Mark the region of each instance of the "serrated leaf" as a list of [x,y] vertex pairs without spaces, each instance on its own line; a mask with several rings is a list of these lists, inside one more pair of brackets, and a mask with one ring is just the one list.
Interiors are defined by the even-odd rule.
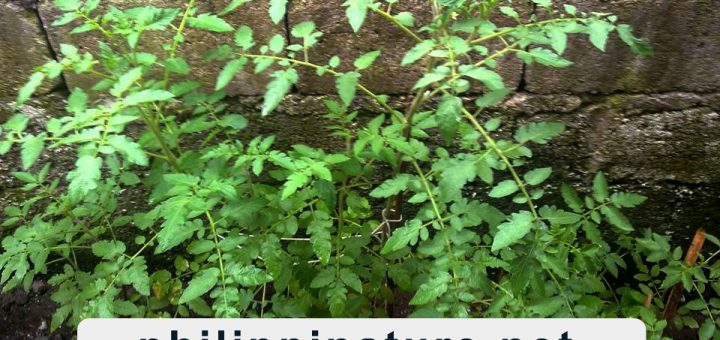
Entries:
[[517,53],[517,56],[527,64],[531,64],[532,62],[536,62],[543,65],[559,68],[567,67],[573,64],[573,62],[563,58],[557,54],[547,49],[543,48],[534,48],[529,51],[521,51]]
[[469,182],[475,179],[476,173],[475,158],[466,158],[460,160],[452,159],[447,167],[447,168],[442,171],[442,178],[438,183],[438,187],[440,194],[440,198],[444,203],[452,200],[457,200],[462,198],[462,188]]
[[80,88],[74,88],[68,99],[66,110],[72,113],[78,114],[82,113],[86,110],[88,99],[87,94]]
[[487,194],[491,197],[495,198],[499,198],[507,196],[513,194],[519,190],[517,183],[513,180],[505,180],[499,183]]
[[495,91],[505,89],[505,87],[501,76],[496,72],[483,67],[473,67],[466,70],[462,71],[464,75],[477,80],[481,81],[486,87],[492,91]]
[[101,240],[93,244],[91,248],[94,255],[102,258],[106,260],[110,260],[114,258],[119,255],[124,253],[126,249],[125,244],[119,241]]
[[132,69],[120,76],[111,89],[110,94],[116,97],[119,97],[141,78],[142,74],[142,67],[137,67]]
[[23,171],[29,169],[37,160],[41,154],[43,150],[46,136],[44,132],[40,134],[35,136],[28,136],[24,138],[21,148],[21,157]]
[[415,25],[415,20],[413,14],[413,13],[405,11],[406,12],[401,12],[395,15],[394,16],[395,19],[401,24],[405,26],[412,27]]
[[336,83],[336,87],[339,95],[345,106],[349,106],[352,102],[355,96],[357,88],[358,81],[361,75],[356,72],[346,72],[348,73],[343,73],[337,76]]
[[368,6],[371,2],[371,0],[347,0],[343,5],[347,7],[346,11],[346,15],[351,26],[354,32],[358,32],[362,26],[365,20],[368,10]]
[[548,35],[551,41],[551,46],[559,55],[563,54],[567,46],[567,34],[561,30],[557,28],[549,30]]
[[488,92],[484,94],[475,101],[475,104],[479,107],[486,107],[494,105],[502,101],[510,93],[510,89],[504,88],[497,90]]
[[362,282],[359,276],[348,268],[342,268],[340,271],[340,278],[343,283],[354,290],[358,293],[362,294]]
[[245,50],[252,48],[254,44],[253,35],[253,31],[251,27],[244,25],[238,27],[234,36],[234,41],[237,46]]
[[248,265],[243,267],[236,271],[233,271],[233,276],[237,282],[241,285],[245,287],[253,287],[261,285],[268,282],[272,281],[272,276],[263,270],[252,265]]
[[105,138],[109,145],[122,154],[128,162],[142,166],[147,166],[149,162],[147,155],[141,146],[128,137],[121,135],[112,135]]
[[298,78],[297,70],[293,69],[286,70],[281,70],[273,72],[272,76],[274,79],[268,83],[266,92],[264,96],[264,100],[262,110],[262,115],[265,116],[274,110],[279,104],[292,87],[293,84],[297,82]]
[[229,62],[225,65],[223,69],[218,76],[215,87],[216,91],[220,90],[224,88],[233,80],[235,76],[244,66],[247,62],[247,58],[241,58],[239,59],[234,59]]
[[75,164],[76,165],[76,169],[68,173],[67,177],[70,182],[68,189],[72,195],[85,195],[91,190],[97,188],[98,182],[101,176],[101,172],[100,169],[102,164],[102,160],[101,158],[88,155],[84,155],[79,157]]
[[707,340],[712,339],[715,334],[716,330],[716,326],[710,318],[707,318],[703,323],[700,328],[698,332],[698,334],[699,340]]
[[213,14],[207,13],[203,13],[195,17],[191,17],[187,19],[187,24],[192,27],[221,33],[234,31],[234,28],[223,19]]
[[16,98],[15,107],[19,107],[25,103],[33,94],[36,90],[42,83],[46,76],[43,72],[34,72],[30,77],[27,83],[24,84],[18,92],[18,94]]
[[194,186],[198,184],[200,180],[198,177],[186,174],[166,174],[162,176],[166,182],[173,185],[186,186]]
[[598,172],[593,180],[593,184],[592,188],[593,192],[593,198],[598,202],[603,202],[608,199],[609,195],[608,190],[608,184],[606,178],[602,172]]
[[213,288],[219,280],[220,272],[219,268],[207,268],[195,274],[185,290],[183,292],[178,301],[179,304],[186,303],[205,294]]
[[422,76],[413,87],[413,91],[430,85],[441,81],[447,77],[447,75],[442,73],[434,72],[430,72],[432,73],[427,73]]
[[625,24],[621,24],[616,27],[620,38],[624,42],[629,46],[634,53],[644,56],[653,56],[653,51],[650,45],[646,40],[635,37],[632,33],[632,27]]
[[590,42],[597,48],[602,51],[605,51],[606,44],[608,37],[609,33],[615,29],[614,25],[605,21],[601,20],[594,20],[589,24],[587,25]]
[[275,34],[270,40],[268,44],[269,49],[275,54],[282,52],[285,46],[285,38],[284,36],[279,34]]
[[532,214],[526,211],[522,211],[519,213],[513,213],[508,222],[503,223],[498,226],[498,231],[493,240],[491,251],[495,252],[496,251],[507,247],[521,239],[532,229],[534,219]]
[[364,54],[354,61],[354,65],[357,70],[362,70],[366,69],[372,65],[379,56],[380,56],[381,52],[376,50],[377,51],[372,51]]
[[618,192],[620,193],[615,193],[611,195],[610,199],[613,203],[619,207],[631,208],[639,205],[643,203],[647,198],[647,197],[638,194],[632,193]]
[[184,58],[178,57],[170,58],[165,61],[165,66],[168,71],[184,75],[188,75],[190,71],[190,67]]
[[241,115],[237,114],[227,114],[222,117],[218,124],[224,127],[230,127],[236,130],[240,130],[245,128],[248,124],[248,120]]
[[158,101],[166,101],[174,97],[172,93],[162,90],[144,90],[142,91],[133,93],[129,95],[122,100],[123,104],[128,106],[132,106],[144,103]]
[[320,271],[313,279],[310,284],[310,288],[321,288],[327,286],[336,280],[335,271],[336,270],[327,268]]
[[271,19],[273,23],[277,24],[285,17],[287,6],[288,0],[270,0],[269,10],[269,14]]
[[462,107],[463,104],[461,99],[457,97],[449,95],[444,95],[441,100],[437,110],[436,120],[442,137],[446,144],[450,144],[458,130],[461,117]]
[[577,213],[582,212],[583,203],[575,191],[571,187],[564,183],[561,186],[561,194],[567,206]]
[[329,229],[332,227],[332,221],[324,219],[315,218],[307,228],[307,232],[309,233],[313,250],[321,263],[326,264],[329,262],[330,254],[332,250],[331,234]]
[[540,184],[546,180],[550,176],[552,172],[552,167],[547,167],[545,168],[540,168],[532,170],[528,172],[524,175],[524,179],[527,184],[532,185],[536,185]]
[[233,0],[221,11],[220,11],[219,15],[225,15],[233,11],[242,5],[251,1],[253,0]]
[[562,122],[534,122],[529,124],[521,126],[515,133],[514,138],[520,143],[526,143],[530,141],[540,144],[545,144],[552,138],[564,132],[565,126]]
[[416,293],[410,301],[409,305],[423,305],[435,301],[445,293],[448,289],[448,283],[451,281],[452,277],[448,272],[441,272],[440,274],[430,279],[419,287]]
[[617,208],[610,206],[603,206],[599,209],[607,219],[608,222],[619,229],[626,232],[630,232],[634,230],[634,229],[629,221]]
[[369,195],[376,198],[384,198],[388,197],[393,196],[407,189],[412,176],[405,174],[401,174],[397,176],[397,177],[385,180],[382,184],[375,188]]
[[423,57],[435,48],[435,43],[431,40],[425,40],[418,43],[406,53],[401,62],[401,65],[408,65],[413,63]]

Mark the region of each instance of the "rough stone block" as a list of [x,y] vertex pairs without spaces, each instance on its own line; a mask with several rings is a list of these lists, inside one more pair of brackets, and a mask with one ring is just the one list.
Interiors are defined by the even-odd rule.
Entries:
[[[33,10],[24,8],[12,2],[0,2],[0,84],[0,99],[10,100],[16,96],[18,90],[26,82],[34,67],[43,64],[53,58],[41,25],[37,16]],[[58,82],[48,82],[38,89],[38,93],[48,93]]]
[[[419,63],[409,67],[400,66],[400,62],[407,51],[415,45],[414,41],[407,36],[399,29],[385,19],[369,11],[364,25],[357,34],[352,31],[345,14],[345,9],[339,1],[329,5],[327,1],[313,0],[297,0],[292,2],[289,17],[289,28],[304,21],[315,21],[318,30],[324,34],[317,45],[310,49],[309,57],[312,62],[324,64],[334,55],[338,55],[342,61],[340,71],[353,70],[353,61],[364,53],[379,49],[382,54],[373,66],[363,71],[361,82],[374,92],[384,94],[400,94],[409,93],[415,82],[421,77],[425,70],[424,63]],[[334,80],[327,76],[317,77],[314,72],[302,70],[301,79],[297,86],[301,94],[328,94],[335,93]],[[393,8],[393,14],[408,10],[414,13],[417,28],[429,22],[432,16],[428,2],[421,0],[409,0],[398,2]],[[509,58],[499,63],[498,72],[504,77],[506,85],[514,89],[520,81],[523,66],[518,60]],[[505,19],[500,18],[499,21],[506,25]],[[291,42],[295,42],[295,38],[291,38]]]
[[[222,70],[224,62],[206,62],[203,57],[210,50],[224,43],[232,43],[232,32],[221,34],[188,28],[185,42],[179,48],[177,55],[185,57],[191,67],[190,78],[203,84],[206,90],[212,90],[218,73]],[[96,32],[92,32],[70,35],[73,24],[60,27],[50,25],[61,13],[50,1],[45,0],[39,4],[39,12],[54,50],[58,50],[60,43],[69,43],[85,50],[96,50],[98,40],[103,38]],[[242,24],[253,27],[256,40],[264,42],[277,33],[284,34],[284,27],[272,23],[267,13],[267,2],[255,1],[244,5],[223,18],[235,28]],[[224,89],[229,96],[241,95],[257,95],[262,93],[269,79],[264,75],[256,75],[249,68],[237,74],[234,80]],[[149,5],[160,7],[177,7],[184,8],[186,1],[174,0],[151,0],[141,3],[122,0],[107,0],[96,10],[101,13],[112,5],[121,8]],[[161,57],[167,55],[162,49],[162,44],[170,41],[170,33],[160,34],[156,32],[144,32],[141,38],[138,50],[147,50]],[[97,82],[96,78],[83,75],[68,74],[65,79],[69,87],[89,88]],[[227,2],[222,0],[198,1],[199,13],[210,11],[216,13],[223,9]]]
[[651,58],[634,55],[613,31],[608,42],[607,52],[598,51],[588,42],[586,37],[577,37],[570,40],[564,56],[576,64],[564,69],[553,69],[538,65],[529,65],[526,75],[526,90],[538,93],[571,93],[594,92],[604,93],[619,92],[651,93],[675,91],[700,92],[717,91],[720,87],[720,44],[720,13],[715,2],[706,0],[671,1],[655,0],[626,0],[592,1],[573,0],[568,2],[585,11],[617,13],[620,22],[632,24],[636,35],[647,38],[656,53]]

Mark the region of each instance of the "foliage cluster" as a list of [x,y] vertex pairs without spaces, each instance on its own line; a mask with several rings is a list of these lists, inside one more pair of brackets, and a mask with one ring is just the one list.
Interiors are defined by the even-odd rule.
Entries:
[[[611,13],[583,13],[573,6],[553,4],[551,0],[532,0],[543,16],[520,17],[517,4],[507,1],[428,0],[426,23],[409,12],[395,11],[397,0],[347,0],[344,4],[350,27],[358,33],[369,14],[385,18],[415,42],[402,59],[402,66],[425,65],[427,70],[413,85],[414,97],[401,112],[388,105],[388,97],[374,93],[362,84],[362,75],[383,53],[371,50],[354,60],[310,60],[308,51],[323,38],[312,21],[292,26],[293,45],[277,34],[268,41],[256,41],[251,26],[233,26],[222,17],[251,0],[231,0],[220,13],[202,12],[195,0],[190,0],[181,8],[98,8],[100,0],[53,0],[63,14],[53,25],[73,25],[72,34],[94,31],[103,37],[92,54],[63,43],[60,58],[38,68],[17,96],[18,113],[1,126],[0,155],[18,146],[23,170],[12,174],[25,184],[29,199],[4,209],[0,283],[6,291],[17,286],[28,288],[35,276],[52,274],[53,300],[60,304],[52,320],[52,329],[91,317],[159,317],[186,316],[245,317],[386,317],[399,305],[399,295],[408,294],[411,317],[641,317],[652,338],[660,338],[668,323],[660,317],[666,291],[680,282],[688,296],[672,323],[699,329],[700,339],[716,338],[720,308],[720,264],[702,253],[696,267],[683,264],[681,248],[672,249],[668,237],[648,231],[638,234],[620,210],[641,204],[646,198],[632,193],[610,192],[603,173],[595,175],[591,193],[581,196],[565,184],[559,190],[567,207],[542,205],[552,168],[531,166],[532,144],[545,144],[565,130],[561,122],[534,122],[517,127],[506,139],[495,136],[503,121],[491,109],[511,92],[496,70],[500,58],[513,57],[551,67],[567,67],[573,63],[562,57],[570,34],[586,35],[593,46],[604,51],[609,35],[616,33],[635,53],[650,54],[649,47]],[[274,136],[239,138],[252,116],[229,111],[223,90],[242,69],[270,75],[260,115],[270,115],[301,78],[298,70],[304,67],[335,81],[339,100],[326,100],[328,129],[346,142],[343,150],[323,150],[299,144],[285,151],[274,147]],[[92,89],[73,88],[65,106],[69,115],[50,119],[42,132],[30,134],[22,106],[42,82],[68,72],[95,76],[98,80]],[[233,41],[208,52],[207,59],[226,63],[210,91],[192,78],[189,62],[177,52],[190,29],[230,35]],[[43,150],[63,147],[76,150],[75,168],[53,177],[50,163],[37,164]],[[374,117],[361,117],[351,109],[357,94],[373,98],[384,110]],[[142,49],[141,37],[149,31],[164,31],[169,40],[157,51]],[[277,24],[284,18],[288,0],[269,0],[269,17]],[[142,196],[148,205],[127,210],[123,199],[128,192]],[[484,93],[472,103],[463,100],[481,87]]]

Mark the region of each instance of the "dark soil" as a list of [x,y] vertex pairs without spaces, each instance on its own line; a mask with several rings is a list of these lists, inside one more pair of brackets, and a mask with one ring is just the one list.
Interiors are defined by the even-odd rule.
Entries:
[[66,327],[62,327],[55,332],[50,333],[50,326],[52,315],[57,306],[50,298],[53,291],[45,281],[34,281],[30,290],[26,292],[20,288],[16,288],[7,293],[0,294],[0,340],[23,340],[27,339],[40,340],[70,340],[74,338],[74,332]]

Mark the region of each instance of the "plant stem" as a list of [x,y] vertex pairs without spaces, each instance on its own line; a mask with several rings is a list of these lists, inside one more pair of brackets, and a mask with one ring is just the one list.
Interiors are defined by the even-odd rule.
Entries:
[[378,14],[389,21],[400,29],[404,33],[414,40],[416,42],[420,42],[423,40],[394,17],[389,13],[373,6],[368,5],[368,8],[374,12]]

